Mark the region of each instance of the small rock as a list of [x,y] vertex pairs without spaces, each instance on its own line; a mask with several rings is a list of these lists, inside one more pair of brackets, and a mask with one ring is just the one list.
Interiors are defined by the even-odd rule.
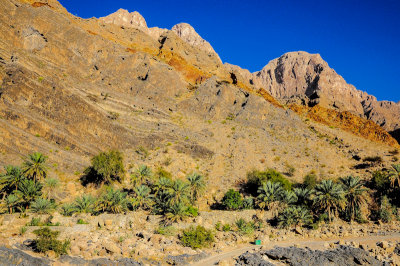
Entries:
[[71,251],[71,255],[76,256],[78,256],[80,254],[80,250],[78,246],[74,245],[73,245],[70,250]]
[[112,243],[107,243],[104,247],[106,250],[107,251],[112,254],[120,254],[121,252],[121,250],[116,244]]
[[377,245],[382,248],[385,249],[386,249],[390,246],[389,245],[387,241],[382,241],[377,244]]

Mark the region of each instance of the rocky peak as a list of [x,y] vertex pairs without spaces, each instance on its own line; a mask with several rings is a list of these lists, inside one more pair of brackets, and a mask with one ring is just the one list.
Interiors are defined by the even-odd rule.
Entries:
[[105,23],[115,24],[120,26],[127,27],[136,28],[141,30],[147,33],[148,31],[147,24],[144,18],[141,14],[136,11],[129,13],[129,11],[124,9],[119,9],[119,10],[105,17],[100,18],[99,20]]
[[191,25],[186,23],[180,23],[176,25],[171,29],[171,30],[177,34],[181,39],[193,46],[201,49],[206,51],[210,53],[215,53],[215,52],[211,45],[199,35]]

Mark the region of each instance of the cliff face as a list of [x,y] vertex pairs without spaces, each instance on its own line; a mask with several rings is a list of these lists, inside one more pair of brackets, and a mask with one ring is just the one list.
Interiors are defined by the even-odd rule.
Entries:
[[247,83],[253,84],[257,87],[263,87],[274,97],[284,102],[290,103],[295,102],[304,104],[311,107],[317,105],[335,110],[340,112],[347,111],[356,115],[373,121],[385,129],[390,132],[397,130],[400,126],[400,107],[399,103],[384,101],[378,101],[375,97],[357,89],[352,85],[349,84],[338,74],[317,54],[311,54],[304,52],[291,52],[271,61],[260,71],[253,73],[243,70],[236,66],[229,66],[232,71],[236,71]]
[[[388,128],[395,128],[395,119],[383,111],[398,108],[398,104],[377,102],[374,98],[358,91],[339,76],[317,55],[310,55],[304,52],[290,53],[269,63],[262,71],[255,73],[222,62],[209,43],[203,40],[189,24],[178,24],[171,30],[147,27],[146,21],[139,13],[122,10],[104,18],[81,19],[70,14],[55,0],[0,0],[0,162],[4,164],[20,160],[21,155],[38,150],[50,155],[59,166],[80,171],[88,162],[90,157],[100,151],[115,148],[123,150],[129,162],[140,162],[165,167],[178,176],[194,168],[212,177],[216,187],[223,187],[244,176],[252,168],[274,167],[283,172],[288,162],[295,162],[300,176],[325,164],[323,173],[342,174],[332,162],[348,170],[354,163],[352,157],[355,153],[369,155],[388,150],[397,145],[383,129],[366,118],[376,121]],[[316,128],[328,137],[321,140],[310,127]],[[358,116],[341,113],[345,107]],[[142,149],[148,149],[150,155],[143,157]],[[340,140],[333,146],[329,140],[336,138]],[[168,167],[164,162],[172,159]],[[319,122],[312,125],[309,119]]]

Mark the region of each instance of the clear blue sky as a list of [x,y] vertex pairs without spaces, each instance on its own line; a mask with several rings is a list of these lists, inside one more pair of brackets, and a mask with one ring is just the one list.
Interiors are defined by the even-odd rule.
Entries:
[[376,96],[380,100],[400,101],[400,0],[349,0],[345,1],[323,0],[314,1],[300,0],[285,0],[261,1],[253,0],[245,1],[233,0],[229,1],[205,0],[200,1],[186,0],[173,1],[145,0],[138,1],[132,0],[61,0],[60,2],[73,14],[84,18],[105,16],[121,8],[139,12],[144,16],[149,27],[156,26],[169,29],[177,23],[184,22],[191,24],[202,37],[210,42],[223,61],[238,65],[253,72],[259,70],[271,60],[287,52],[300,50],[320,54],[325,61],[349,82],[358,88]]

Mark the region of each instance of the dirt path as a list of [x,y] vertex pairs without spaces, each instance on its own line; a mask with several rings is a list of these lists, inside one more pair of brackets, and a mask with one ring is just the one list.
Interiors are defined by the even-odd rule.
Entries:
[[360,244],[374,244],[379,241],[383,241],[400,240],[400,232],[398,233],[391,233],[387,235],[377,235],[357,237],[341,237],[333,238],[325,240],[318,240],[314,239],[310,240],[292,240],[288,241],[272,242],[265,245],[260,246],[250,245],[244,245],[238,248],[214,255],[191,265],[198,266],[214,265],[219,261],[233,258],[238,256],[250,250],[261,249],[266,249],[276,247],[286,247],[291,246],[295,244],[302,248],[307,247],[314,249],[324,249],[324,243],[333,243],[342,240],[348,242],[357,242]]

